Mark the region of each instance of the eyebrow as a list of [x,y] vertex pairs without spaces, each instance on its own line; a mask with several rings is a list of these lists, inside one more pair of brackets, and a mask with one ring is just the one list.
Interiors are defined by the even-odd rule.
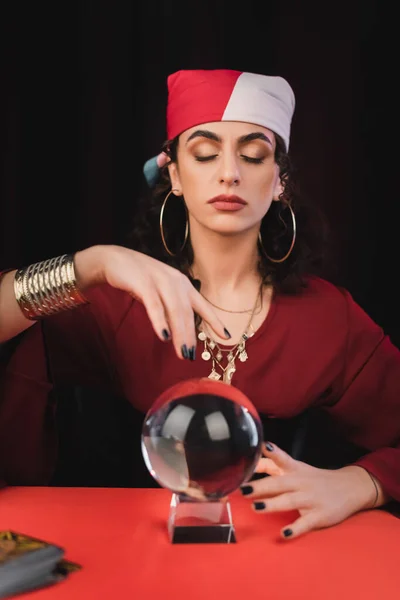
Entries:
[[[186,145],[190,141],[196,138],[201,137],[220,143],[222,142],[222,138],[213,132],[208,130],[196,130],[191,134],[186,142]],[[238,141],[240,145],[259,139],[268,143],[272,146],[272,142],[270,138],[261,132],[253,132],[239,137]]]

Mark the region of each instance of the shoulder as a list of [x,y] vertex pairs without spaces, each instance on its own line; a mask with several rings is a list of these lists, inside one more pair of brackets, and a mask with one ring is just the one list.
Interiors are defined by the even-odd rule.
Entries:
[[311,316],[317,320],[329,321],[334,326],[342,325],[350,332],[368,332],[376,337],[381,338],[383,333],[382,329],[366,312],[362,307],[354,298],[351,292],[344,287],[333,283],[322,278],[314,276],[308,276],[306,280],[306,285],[296,297],[294,304],[300,311]]
[[278,296],[278,305],[284,309],[283,313],[288,320],[299,322],[299,327],[304,326],[316,328],[321,327],[325,330],[332,332],[343,332],[352,328],[352,324],[356,322],[358,326],[370,329],[380,329],[353,298],[352,294],[345,288],[320,277],[311,275],[306,277],[303,287],[294,294]]
[[348,302],[351,297],[348,291],[341,287],[327,280],[317,276],[309,275],[304,280],[304,286],[294,294],[289,296],[284,296],[284,301],[297,307],[298,309],[302,307],[305,309],[308,307],[314,310],[326,310],[328,309],[343,312],[347,312],[347,306]]

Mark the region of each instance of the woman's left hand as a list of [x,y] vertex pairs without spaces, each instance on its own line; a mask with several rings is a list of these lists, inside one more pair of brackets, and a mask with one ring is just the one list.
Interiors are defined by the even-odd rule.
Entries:
[[320,469],[294,459],[275,445],[268,443],[263,448],[263,455],[256,468],[256,473],[265,473],[271,476],[244,484],[241,489],[242,493],[252,501],[254,510],[260,513],[297,510],[300,514],[299,518],[282,529],[281,534],[284,539],[292,539],[312,530],[329,527],[339,523],[355,513],[372,507],[376,498],[376,491],[369,475],[363,468],[354,465],[335,470]]

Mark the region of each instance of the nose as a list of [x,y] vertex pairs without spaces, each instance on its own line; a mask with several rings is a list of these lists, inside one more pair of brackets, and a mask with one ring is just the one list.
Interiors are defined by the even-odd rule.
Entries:
[[221,171],[219,175],[219,179],[220,183],[228,186],[239,185],[240,181],[240,174],[239,167],[236,156],[232,153],[224,153],[221,163]]

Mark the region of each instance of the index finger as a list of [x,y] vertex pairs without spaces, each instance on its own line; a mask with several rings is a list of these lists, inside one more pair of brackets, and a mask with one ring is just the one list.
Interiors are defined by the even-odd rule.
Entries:
[[269,475],[282,475],[286,472],[276,465],[272,459],[268,458],[261,458],[257,464],[255,470],[256,473],[265,473]]
[[252,491],[247,495],[249,498],[254,497],[259,497],[266,498],[275,496],[284,493],[297,491],[298,487],[291,477],[283,476],[279,476],[277,477],[274,476],[251,482]]
[[214,311],[205,300],[198,291],[193,288],[192,297],[192,305],[193,309],[214,331],[219,337],[224,338],[228,340],[232,337],[230,333],[223,323]]

